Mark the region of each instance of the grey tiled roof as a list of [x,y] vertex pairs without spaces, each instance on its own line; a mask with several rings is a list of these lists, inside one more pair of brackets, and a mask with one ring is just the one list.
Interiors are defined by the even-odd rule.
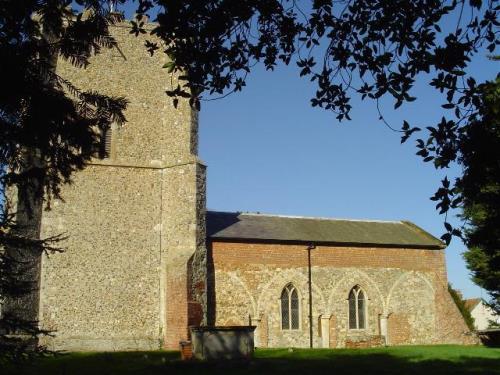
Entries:
[[393,246],[438,249],[446,247],[442,242],[414,224],[406,221],[389,221],[347,220],[323,218],[282,216],[248,213],[207,211],[207,238],[221,240],[240,240],[326,243],[344,245],[356,245]]

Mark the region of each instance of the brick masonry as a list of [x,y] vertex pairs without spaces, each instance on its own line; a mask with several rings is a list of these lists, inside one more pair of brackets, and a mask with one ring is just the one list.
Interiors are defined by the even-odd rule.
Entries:
[[[318,246],[312,253],[313,337],[314,347],[360,347],[382,345],[382,339],[391,345],[410,344],[459,343],[475,343],[475,339],[469,332],[458,310],[448,294],[444,254],[443,250],[391,248]],[[209,264],[213,262],[214,274],[215,315],[214,320],[217,325],[247,324],[249,316],[253,318],[252,323],[257,325],[257,345],[264,347],[309,347],[308,289],[306,245],[263,243],[223,242],[213,240],[209,247]],[[283,287],[292,282],[300,293],[300,330],[282,330],[279,300]],[[348,293],[355,285],[359,285],[367,295],[367,327],[362,330],[348,330]],[[326,317],[329,326],[328,330],[318,328],[321,317]],[[381,331],[382,318],[387,318],[387,334]],[[321,338],[326,331],[330,332],[328,340]]]

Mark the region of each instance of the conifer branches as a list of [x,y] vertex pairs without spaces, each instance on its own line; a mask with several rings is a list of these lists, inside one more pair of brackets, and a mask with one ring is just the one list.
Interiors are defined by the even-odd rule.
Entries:
[[83,9],[77,13],[70,9],[71,1],[66,0],[28,1],[6,0],[0,3],[0,70],[3,85],[0,94],[0,191],[2,196],[0,218],[0,360],[18,358],[29,348],[37,354],[37,335],[48,334],[39,328],[36,321],[37,315],[29,311],[29,305],[35,304],[39,277],[39,259],[42,253],[60,252],[58,245],[61,237],[40,239],[39,224],[41,210],[49,208],[52,197],[60,198],[61,185],[70,181],[73,173],[83,168],[93,155],[99,142],[97,129],[106,129],[113,123],[123,124],[126,99],[119,97],[109,97],[93,91],[82,91],[71,82],[57,75],[55,68],[57,58],[65,59],[79,69],[88,66],[90,57],[104,49],[116,47],[116,42],[109,32],[109,26],[121,20],[121,15],[109,12],[107,1],[89,0],[76,1]]

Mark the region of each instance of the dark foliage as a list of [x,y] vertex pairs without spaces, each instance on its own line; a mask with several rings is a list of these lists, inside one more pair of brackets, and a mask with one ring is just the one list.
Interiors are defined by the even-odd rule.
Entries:
[[[153,32],[165,41],[165,51],[172,59],[169,70],[186,72],[184,85],[173,88],[167,93],[172,96],[190,96],[196,105],[204,92],[222,94],[243,89],[246,75],[256,62],[262,62],[267,69],[273,69],[278,62],[298,64],[301,76],[306,76],[317,83],[318,87],[315,97],[311,99],[311,104],[336,112],[339,120],[348,118],[351,107],[349,97],[353,91],[367,98],[377,99],[386,94],[393,95],[396,108],[404,102],[416,100],[409,94],[417,75],[422,72],[435,72],[434,86],[441,91],[446,91],[450,104],[455,95],[463,92],[460,79],[471,55],[486,42],[488,49],[493,50],[497,42],[495,37],[496,11],[492,2],[481,10],[481,1],[452,1],[418,0],[339,1],[325,0],[308,1],[266,0],[219,1],[179,0],[139,0],[138,14],[146,12],[155,4],[161,9],[157,17],[158,26]],[[457,27],[448,33],[440,31],[440,21],[448,15],[457,15]],[[134,23],[133,33],[145,32],[139,23]],[[149,42],[148,47],[152,53],[158,48],[157,44]]]
[[463,217],[467,224],[467,228],[463,232],[463,237],[469,249],[464,255],[468,267],[472,272],[473,280],[483,288],[487,290],[490,296],[490,306],[500,315],[500,77],[495,81],[482,85],[478,117],[471,121],[465,126],[464,135],[461,139],[460,149],[461,153],[460,162],[464,167],[463,176],[456,181],[456,189],[452,193],[462,201]]
[[[126,103],[125,99],[108,97],[95,92],[82,91],[55,73],[54,65],[58,54],[78,67],[85,67],[89,62],[89,57],[104,48],[112,48],[117,44],[108,32],[108,26],[122,18],[108,11],[108,1],[82,0],[75,1],[85,9],[85,14],[71,12],[69,0],[2,0],[0,5],[0,71],[2,86],[0,93],[0,192],[2,205],[0,215],[0,306],[2,313],[0,320],[0,360],[12,360],[30,354],[44,352],[37,346],[36,337],[40,334],[48,334],[39,329],[34,317],[21,311],[30,300],[37,287],[36,260],[42,252],[60,251],[57,247],[58,238],[40,239],[37,224],[40,209],[49,208],[51,197],[59,197],[61,184],[69,182],[73,172],[82,168],[91,157],[98,143],[99,130],[106,129],[113,122],[120,124],[125,121],[123,113]],[[13,209],[12,198],[17,198],[18,213]]]

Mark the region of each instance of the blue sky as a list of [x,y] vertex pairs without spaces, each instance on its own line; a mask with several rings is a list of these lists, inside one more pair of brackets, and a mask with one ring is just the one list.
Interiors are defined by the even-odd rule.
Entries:
[[[265,213],[343,218],[393,220],[410,220],[439,238],[443,231],[443,217],[438,215],[429,197],[434,193],[444,175],[453,176],[460,172],[457,168],[444,171],[435,171],[431,164],[425,164],[416,156],[414,142],[400,145],[400,135],[391,131],[379,121],[374,103],[353,98],[352,121],[338,123],[333,114],[310,107],[309,100],[314,92],[314,86],[305,79],[298,78],[298,69],[292,65],[268,72],[258,67],[250,74],[244,91],[221,100],[203,103],[200,115],[200,157],[208,165],[207,186],[207,208],[224,211],[257,211]],[[425,126],[435,124],[444,113],[440,106],[445,100],[427,85],[429,77],[422,76],[413,92],[418,100],[395,111],[391,100],[382,102],[382,110],[389,123],[398,129],[406,118],[412,125]],[[481,296],[481,290],[471,282],[461,254],[465,249],[461,242],[454,240],[446,251],[449,279],[455,288],[461,289],[466,297]],[[498,71],[498,63],[487,60],[485,54],[481,52],[468,69],[479,81],[494,78]]]

